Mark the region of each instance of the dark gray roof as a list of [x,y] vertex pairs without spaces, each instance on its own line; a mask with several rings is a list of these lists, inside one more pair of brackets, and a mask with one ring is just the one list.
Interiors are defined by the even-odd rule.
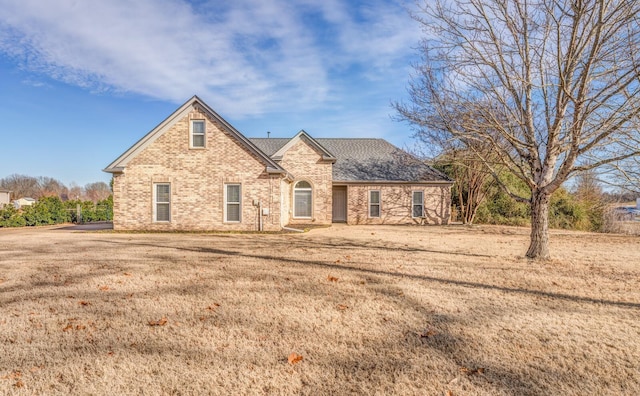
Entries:
[[248,138],[251,142],[268,156],[272,156],[286,144],[290,139],[286,138]]
[[[355,138],[318,138],[314,140],[321,145],[333,155],[336,159],[333,169],[333,181],[397,181],[408,182],[412,181],[443,182],[451,181],[448,177],[403,150],[399,149],[383,139]],[[249,138],[251,142],[268,156],[272,156],[290,140],[285,138]]]

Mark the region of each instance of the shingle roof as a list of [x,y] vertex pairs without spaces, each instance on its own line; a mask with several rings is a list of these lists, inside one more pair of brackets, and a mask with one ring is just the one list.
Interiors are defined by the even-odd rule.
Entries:
[[[333,181],[395,181],[408,182],[412,181],[447,182],[451,181],[446,175],[432,168],[413,156],[382,139],[356,138],[317,138],[316,141],[337,158],[333,168]],[[290,140],[285,138],[249,138],[251,142],[267,155],[272,156]]]

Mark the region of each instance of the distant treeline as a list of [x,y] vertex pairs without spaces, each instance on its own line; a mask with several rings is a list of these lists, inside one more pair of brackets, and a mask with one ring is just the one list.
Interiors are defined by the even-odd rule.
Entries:
[[103,182],[88,183],[83,187],[72,184],[69,187],[60,181],[50,177],[36,177],[14,174],[0,179],[0,189],[11,190],[11,200],[28,197],[38,200],[43,197],[49,197],[54,196],[59,197],[61,201],[78,200],[96,202],[104,200],[111,195],[111,188],[107,183]]
[[0,209],[0,227],[14,227],[48,225],[72,222],[76,223],[80,222],[109,221],[113,219],[113,202],[112,195],[95,203],[91,201],[72,200],[62,201],[58,196],[50,196],[48,197],[41,197],[35,204],[17,209],[11,204],[6,205]]

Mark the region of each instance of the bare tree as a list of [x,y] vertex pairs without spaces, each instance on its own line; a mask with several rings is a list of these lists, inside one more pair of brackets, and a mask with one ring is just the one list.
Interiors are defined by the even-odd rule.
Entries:
[[29,176],[17,174],[13,174],[0,180],[0,187],[12,191],[12,196],[16,198],[16,199],[24,197],[39,198],[41,189],[37,178]]
[[610,164],[606,168],[605,172],[608,177],[605,181],[605,184],[613,185],[619,189],[622,194],[627,194],[634,198],[636,197],[640,197],[640,157],[633,157],[625,160]]
[[37,178],[40,189],[39,193],[33,198],[39,198],[43,196],[57,196],[64,200],[68,200],[68,188],[60,181],[50,177],[41,176]]
[[[500,167],[508,169],[527,184],[531,195],[521,196],[511,192],[512,197],[531,204],[531,238],[527,258],[550,258],[548,220],[550,197],[568,178],[579,172],[623,161],[640,154],[640,2],[621,0],[428,0],[414,16],[421,24],[425,35],[421,48],[422,59],[410,84],[411,104],[395,104],[400,116],[415,126],[417,135],[426,140],[443,123],[453,126],[450,131],[452,139],[477,139],[493,146],[495,158],[484,161],[499,183],[495,159]],[[465,120],[461,128],[454,127],[461,122],[454,119],[461,109],[477,116]]]
[[477,211],[479,207],[487,197],[489,188],[493,183],[489,172],[486,166],[479,158],[475,151],[484,149],[476,146],[472,149],[465,147],[447,147],[443,152],[434,162],[435,165],[443,169],[448,176],[452,178],[455,182],[454,188],[452,192],[456,199],[460,213],[460,218],[464,224],[473,224]]
[[104,182],[96,182],[85,185],[84,190],[84,194],[87,199],[93,201],[94,203],[105,199],[111,195],[111,190],[108,184]]

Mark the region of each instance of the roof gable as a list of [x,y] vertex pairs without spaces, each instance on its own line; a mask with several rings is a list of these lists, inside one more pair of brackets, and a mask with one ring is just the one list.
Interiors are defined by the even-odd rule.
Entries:
[[270,157],[277,161],[282,160],[285,153],[291,148],[299,141],[304,141],[321,155],[323,160],[333,162],[335,162],[336,159],[332,153],[331,153],[324,147],[303,130],[302,130],[292,138],[285,144],[280,148]]
[[191,110],[196,109],[200,110],[219,123],[226,132],[231,136],[248,151],[256,155],[265,165],[269,173],[279,173],[284,174],[287,172],[271,158],[262,151],[205,103],[198,96],[194,96],[186,102],[148,133],[104,169],[103,171],[111,173],[119,173],[123,171],[127,164],[141,152],[166,132],[181,119],[188,115]]
[[[404,183],[419,182],[452,184],[452,181],[447,176],[431,167],[418,158],[382,139],[370,138],[316,138],[315,142],[329,152],[335,159],[332,171],[334,182],[400,182]],[[261,150],[272,157],[282,151],[286,151],[285,146],[292,140],[284,138],[251,138],[252,142],[256,144]]]

